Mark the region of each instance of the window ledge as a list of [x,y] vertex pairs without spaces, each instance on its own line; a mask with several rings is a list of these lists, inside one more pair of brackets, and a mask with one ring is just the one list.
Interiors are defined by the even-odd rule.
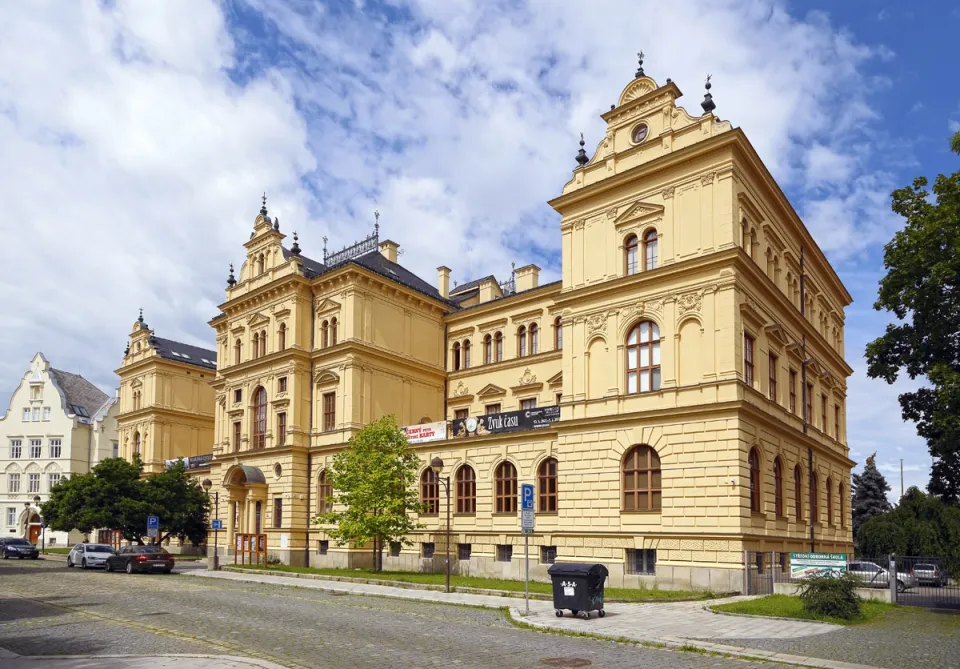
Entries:
[[546,512],[539,512],[539,511],[534,514],[537,516],[559,516],[558,511]]
[[517,512],[496,512],[491,515],[494,517],[515,517],[517,516]]
[[620,513],[623,514],[639,514],[637,515],[646,514],[660,514],[662,511],[662,509],[653,509],[649,510],[621,510]]

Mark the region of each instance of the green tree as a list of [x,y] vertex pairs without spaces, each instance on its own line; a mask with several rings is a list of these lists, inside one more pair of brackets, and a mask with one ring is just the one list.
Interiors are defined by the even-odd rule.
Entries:
[[856,546],[859,554],[871,557],[878,557],[892,553],[903,556],[939,557],[943,566],[953,573],[960,573],[960,509],[945,502],[937,496],[925,494],[915,486],[907,490],[897,507],[885,513],[869,518],[864,522],[856,539]]
[[853,532],[856,537],[863,522],[869,518],[889,511],[891,507],[886,495],[890,490],[890,486],[877,468],[875,462],[876,452],[866,459],[863,474],[852,474],[852,500],[851,507],[853,522]]
[[[902,372],[912,378],[925,376],[930,386],[899,396],[903,418],[916,423],[918,434],[926,440],[933,461],[929,490],[949,502],[960,502],[960,175],[960,170],[949,176],[939,175],[932,188],[933,198],[927,190],[928,180],[919,176],[911,186],[894,191],[892,209],[906,219],[906,225],[885,248],[886,275],[881,281],[875,308],[894,313],[899,322],[888,325],[885,334],[867,345],[868,375],[893,384]],[[960,155],[960,135],[960,131],[951,138],[951,149]]]
[[347,543],[365,544],[372,542],[375,571],[382,570],[382,548],[385,542],[400,541],[410,544],[404,537],[419,526],[409,514],[420,512],[421,504],[415,486],[420,461],[417,455],[409,450],[405,433],[398,426],[394,416],[390,415],[368,424],[351,439],[347,447],[337,454],[330,470],[330,481],[335,492],[333,501],[342,506],[343,510],[322,514],[314,519],[313,523],[335,526],[327,530],[340,546]]
[[[188,539],[195,544],[201,543],[206,536],[209,499],[200,486],[198,479],[187,476],[183,460],[178,460],[174,465],[162,472],[148,477],[144,482],[144,497],[151,513],[159,517],[160,535],[155,543],[161,543],[171,536]],[[142,527],[146,526],[146,514],[142,518]]]

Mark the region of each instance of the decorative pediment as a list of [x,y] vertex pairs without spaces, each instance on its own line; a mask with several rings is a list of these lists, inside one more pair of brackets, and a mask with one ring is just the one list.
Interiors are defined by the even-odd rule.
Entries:
[[752,322],[752,324],[758,327],[763,327],[765,320],[764,316],[754,301],[750,297],[745,297],[740,306],[741,315],[747,320]]
[[562,386],[562,372],[558,372],[558,373],[554,375],[547,380],[547,384],[552,387],[558,386]]
[[664,207],[653,203],[637,202],[626,207],[620,215],[615,219],[615,227],[620,228],[635,224],[647,222],[651,223],[663,217]]
[[329,298],[317,298],[315,302],[315,308],[317,313],[327,313],[336,311],[340,309],[341,304]]
[[506,394],[506,390],[494,384],[486,384],[477,394],[478,397],[484,398],[502,396]]
[[142,387],[142,382],[140,378],[137,378],[133,380],[131,384],[131,388],[135,388],[134,389]]
[[339,383],[340,377],[335,371],[327,369],[328,370],[319,370],[314,378],[314,383],[321,385],[331,385]]
[[837,379],[833,373],[828,370],[824,370],[820,377],[821,383],[827,388],[832,389],[837,386]]
[[534,374],[532,374],[530,369],[526,368],[524,372],[521,376],[519,380],[518,385],[529,385],[533,384],[537,382],[537,376]]
[[453,397],[464,397],[469,395],[469,390],[461,380],[456,387],[453,392]]
[[639,77],[630,82],[621,94],[617,107],[622,106],[627,103],[640,98],[656,90],[657,86],[654,80],[648,77]]
[[764,326],[764,330],[767,335],[769,341],[781,347],[788,345],[791,341],[787,332],[780,323],[773,322]]
[[679,315],[683,316],[690,313],[700,313],[702,308],[702,301],[704,292],[701,290],[688,293],[682,294],[677,298],[677,307]]
[[812,357],[807,360],[807,371],[808,379],[815,378],[818,376],[823,376],[827,371],[819,361]]
[[270,318],[259,312],[256,312],[248,317],[246,322],[248,326],[253,327],[270,323]]

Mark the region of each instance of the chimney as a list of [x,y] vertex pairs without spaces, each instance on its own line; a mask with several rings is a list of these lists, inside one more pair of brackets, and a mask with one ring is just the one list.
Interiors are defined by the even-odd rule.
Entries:
[[385,240],[380,242],[379,247],[381,253],[389,262],[397,263],[399,245],[391,240]]
[[497,298],[502,297],[502,292],[499,285],[495,279],[491,277],[489,277],[482,280],[479,284],[479,303],[485,303]]
[[540,268],[533,263],[515,270],[515,288],[517,292],[520,292],[533,289],[538,287],[538,280]]
[[449,298],[450,279],[451,269],[445,266],[441,266],[437,268],[438,274],[438,290],[442,298]]

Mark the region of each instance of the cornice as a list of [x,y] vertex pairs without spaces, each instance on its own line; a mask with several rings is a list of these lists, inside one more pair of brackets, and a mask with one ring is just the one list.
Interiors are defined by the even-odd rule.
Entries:
[[562,350],[551,350],[541,353],[508,359],[487,364],[481,364],[465,369],[447,372],[447,377],[450,381],[463,380],[514,367],[520,368],[529,367],[532,363],[545,362],[562,359]]
[[[561,291],[561,281],[555,281],[532,289],[472,306],[445,315],[446,322],[452,326],[456,322],[479,316],[486,319],[498,317],[488,313],[502,310],[508,312],[516,308],[523,303],[542,299]],[[504,317],[508,318],[512,315],[508,313]]]
[[[443,367],[400,355],[395,351],[380,348],[359,340],[350,338],[339,342],[334,346],[316,350],[310,354],[310,359],[313,364],[322,364],[328,366],[335,360],[347,362],[346,358],[341,356],[368,356],[378,361],[387,363],[384,368],[399,366],[415,371],[425,376],[435,376],[441,379],[445,377],[446,373]],[[354,365],[363,363],[355,357],[351,361]]]

